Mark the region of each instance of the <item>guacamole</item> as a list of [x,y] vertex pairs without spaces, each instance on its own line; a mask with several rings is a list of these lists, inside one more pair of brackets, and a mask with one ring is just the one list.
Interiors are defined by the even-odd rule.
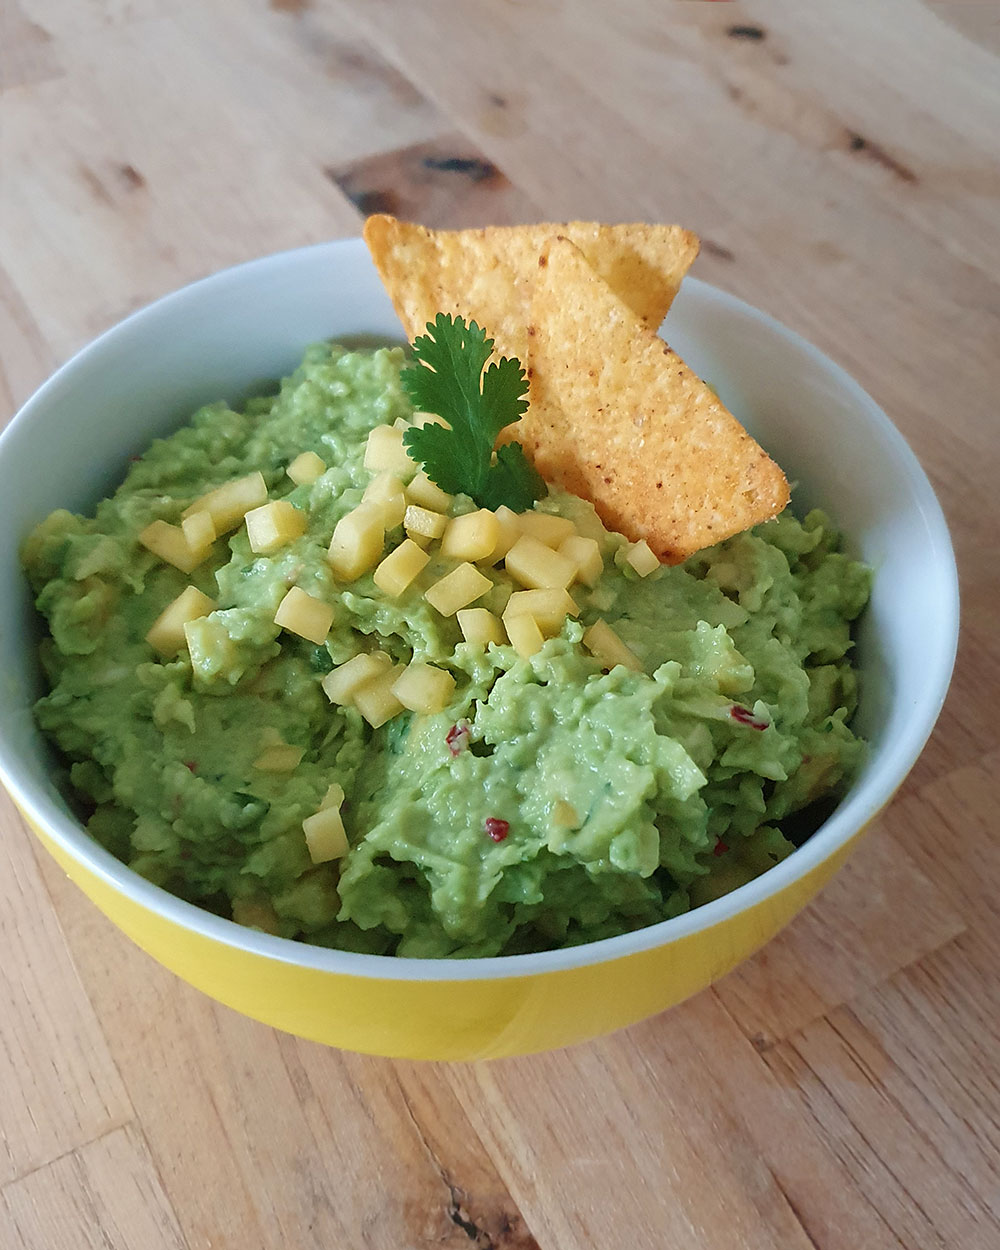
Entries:
[[[376,563],[353,577],[336,572],[327,551],[337,523],[355,511],[376,475],[364,465],[369,432],[414,416],[399,383],[402,350],[355,351],[315,345],[276,395],[251,400],[241,412],[213,403],[129,465],[121,486],[88,517],[56,511],[27,538],[22,557],[48,631],[40,655],[49,691],[37,704],[37,720],[67,761],[69,786],[93,837],[148,880],[206,909],[280,935],[347,950],[413,957],[473,957],[533,951],[597,940],[675,916],[747,882],[792,853],[854,773],[864,748],[849,726],[857,697],[850,627],[869,597],[869,570],[841,553],[839,537],[823,514],[782,515],[673,567],[644,568],[625,539],[605,530],[588,503],[554,491],[534,511],[566,520],[601,553],[595,575],[570,587],[578,615],[567,614],[534,653],[505,642],[465,641],[458,618],[433,607],[424,594],[457,566],[439,541],[411,533],[427,562],[395,595],[376,585]],[[220,536],[197,566],[184,573],[139,540],[157,521],[174,528],[207,491],[256,473],[295,524],[266,555],[252,549],[246,522]],[[349,699],[332,703],[323,682],[356,657],[377,652],[394,664],[448,673],[445,705],[430,713],[399,709],[376,727]],[[152,626],[183,592],[207,605],[173,653],[146,641]],[[332,626],[315,641],[274,623],[292,588],[332,611]],[[347,843],[336,859],[311,854],[303,825],[327,803],[334,787]],[[486,587],[473,604],[500,619],[517,585],[502,561],[476,563]],[[635,664],[613,664],[587,641],[596,622],[605,622]],[[286,471],[305,452],[316,467],[296,484]],[[473,501],[456,495],[446,509],[453,518],[475,512]],[[384,534],[386,555],[404,539],[397,525]]]

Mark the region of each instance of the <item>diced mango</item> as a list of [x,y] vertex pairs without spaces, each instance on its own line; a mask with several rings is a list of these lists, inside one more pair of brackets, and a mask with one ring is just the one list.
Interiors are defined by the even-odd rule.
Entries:
[[500,526],[494,512],[486,509],[480,510],[453,518],[449,523],[442,540],[441,551],[442,556],[459,560],[476,561],[489,557],[495,549],[500,535]]
[[340,808],[345,798],[345,793],[341,785],[336,782],[332,782],[328,788],[320,805],[320,810],[332,807]]
[[392,529],[402,524],[406,508],[406,496],[401,479],[395,473],[385,472],[375,477],[364,492],[363,499],[382,508],[383,515],[383,523],[386,530]]
[[171,658],[187,645],[184,626],[187,622],[206,616],[216,609],[216,603],[194,586],[189,586],[166,607],[153,623],[146,635],[146,640],[163,658]]
[[498,538],[493,550],[487,558],[492,565],[504,558],[522,535],[519,515],[505,505],[501,505],[494,513],[498,523]]
[[376,563],[383,550],[385,527],[383,510],[379,505],[364,501],[338,521],[331,540],[327,558],[336,575],[345,580],[354,580]]
[[257,554],[269,554],[301,536],[306,531],[308,520],[307,514],[286,500],[275,500],[247,512],[245,519],[249,543],[252,551]]
[[428,603],[444,616],[454,615],[458,610],[473,602],[491,589],[494,583],[470,563],[464,562],[436,582],[426,591],[424,596]]
[[331,628],[334,617],[334,607],[296,587],[292,587],[283,598],[273,619],[275,624],[286,630],[318,645],[324,642]]
[[172,525],[162,520],[156,520],[142,530],[138,536],[138,541],[155,555],[188,575],[206,558],[192,550],[182,529],[178,526]]
[[564,541],[576,532],[572,521],[563,517],[535,511],[526,511],[518,517],[522,534],[535,538],[546,545],[555,549]]
[[560,631],[567,615],[578,616],[579,608],[567,590],[551,589],[533,589],[513,593],[510,597],[505,610],[504,617],[525,614],[532,616],[546,637],[554,636]]
[[438,512],[447,513],[450,509],[454,497],[441,488],[428,477],[425,472],[419,471],[406,488],[407,499],[411,503]]
[[354,695],[361,687],[388,671],[392,665],[391,657],[380,651],[369,653],[359,653],[326,674],[321,683],[324,692],[332,703],[342,706],[353,706]]
[[388,425],[379,425],[372,429],[367,440],[364,458],[364,467],[375,472],[389,472],[407,480],[416,473],[418,466],[409,456],[403,443],[403,431]]
[[286,472],[289,478],[297,485],[311,485],[327,471],[327,465],[314,451],[301,452],[288,466]]
[[522,658],[529,658],[540,650],[545,641],[542,631],[533,617],[525,613],[504,613],[503,624],[511,644]]
[[279,743],[267,747],[253,762],[253,767],[261,771],[281,773],[294,771],[300,763],[304,754],[304,748],[284,743]]
[[201,510],[208,511],[212,517],[218,536],[237,528],[247,512],[267,502],[267,486],[259,470],[245,476],[226,483],[195,500],[182,514],[184,519]]
[[405,511],[403,522],[404,529],[410,537],[420,536],[430,540],[439,538],[443,535],[448,524],[448,518],[442,514],[416,505],[408,505]]
[[330,806],[321,809],[303,821],[302,826],[309,854],[313,863],[318,864],[325,863],[344,856],[349,851],[349,844],[340,811],[337,807]]
[[403,705],[393,692],[393,686],[405,670],[405,666],[399,664],[358,688],[354,694],[354,705],[372,728],[378,728],[383,724],[403,710]]
[[430,556],[408,537],[380,562],[373,575],[373,581],[378,588],[392,597],[398,597],[413,581],[428,563]]
[[589,586],[593,586],[603,573],[603,560],[599,544],[595,539],[573,534],[564,540],[558,547],[558,553],[573,563],[575,567],[575,579]]
[[407,666],[391,687],[391,692],[407,710],[425,714],[435,714],[446,707],[455,687],[455,679],[448,671],[415,660]]
[[569,829],[579,828],[581,823],[578,813],[572,805],[563,799],[558,799],[554,805],[551,818],[553,825],[558,828]]
[[483,608],[467,608],[457,611],[457,621],[466,642],[475,645],[487,646],[491,643],[502,645],[507,639],[500,620],[490,610]]
[[217,537],[215,525],[209,512],[202,510],[182,519],[181,528],[189,548],[194,556],[200,563],[209,555],[211,548]]
[[628,546],[624,560],[642,577],[646,577],[660,567],[660,561],[643,539]]
[[525,535],[518,539],[505,558],[505,568],[514,579],[529,588],[546,588],[567,589],[575,576],[575,567],[571,561],[534,537]]
[[598,620],[583,633],[582,643],[604,667],[611,668],[619,665],[636,672],[643,672],[642,665],[638,658],[604,620]]

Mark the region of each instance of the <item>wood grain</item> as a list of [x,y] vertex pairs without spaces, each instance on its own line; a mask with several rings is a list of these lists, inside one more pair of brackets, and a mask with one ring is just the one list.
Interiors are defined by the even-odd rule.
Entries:
[[568,217],[679,220],[704,236],[696,272],[773,313],[842,362],[887,409],[923,460],[951,520],[963,583],[963,634],[956,675],[938,730],[896,801],[835,883],[785,933],[711,992],[620,1035],[556,1054],[468,1067],[395,1063],[334,1052],[272,1032],[206,1000],[129,945],[34,847],[5,797],[0,806],[0,1245],[34,1250],[172,1250],[453,1247],[505,1250],[740,1246],[802,1250],[991,1249],[1000,1243],[1000,983],[994,950],[1000,912],[1000,744],[996,480],[1000,479],[1000,32],[995,5],[934,0],[842,0],[836,5],[578,0],[423,0],[216,0],[7,0],[0,8],[0,423],[71,351],[137,306],[205,272],[280,248],[358,232],[362,211],[390,208],[436,226]]

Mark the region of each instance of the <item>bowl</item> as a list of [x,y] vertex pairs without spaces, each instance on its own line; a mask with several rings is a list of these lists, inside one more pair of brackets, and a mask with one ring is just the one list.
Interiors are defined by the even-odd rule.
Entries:
[[875,568],[874,590],[856,639],[862,689],[855,726],[871,743],[865,764],[835,811],[800,849],[757,880],[684,915],[620,937],[544,953],[455,961],[362,955],[319,948],[249,930],[173,897],[136,875],[88,836],[57,785],[57,762],[33,721],[31,706],[42,690],[36,655],[39,628],[16,549],[26,532],[54,508],[89,509],[121,479],[126,461],[206,402],[222,398],[236,402],[295,367],[306,344],[326,337],[400,337],[400,326],[360,239],[349,239],[282,253],[229,269],[169,295],[123,321],[72,358],[31,398],[0,438],[0,498],[7,541],[0,556],[0,671],[3,675],[0,775],[28,823],[65,871],[124,933],[166,967],[217,1000],[282,1030],[339,1047],[389,1056],[467,1060],[555,1048],[612,1031],[667,1008],[717,980],[769,940],[819,891],[906,776],[934,726],[951,676],[958,630],[957,576],[949,535],[931,486],[907,444],[878,406],[842,369],[797,335],[731,295],[689,277],[670,312],[663,332],[797,482],[797,507],[823,506],[848,535],[851,549]]

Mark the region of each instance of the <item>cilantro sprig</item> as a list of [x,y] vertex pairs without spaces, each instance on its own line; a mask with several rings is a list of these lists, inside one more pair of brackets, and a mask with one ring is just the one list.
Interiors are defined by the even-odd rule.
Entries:
[[506,357],[484,369],[495,344],[476,323],[441,313],[413,343],[414,362],[401,371],[401,381],[416,410],[436,414],[448,423],[444,426],[432,423],[406,431],[403,441],[411,458],[421,463],[428,477],[446,492],[467,494],[482,507],[493,509],[505,504],[515,511],[525,511],[548,492],[544,481],[529,462],[520,443],[510,442],[494,448],[500,431],[520,420],[527,407],[528,382],[519,360]]

